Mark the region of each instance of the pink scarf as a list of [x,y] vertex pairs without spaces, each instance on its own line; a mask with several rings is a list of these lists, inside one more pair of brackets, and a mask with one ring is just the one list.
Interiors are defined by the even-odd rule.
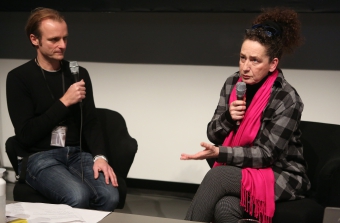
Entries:
[[[245,211],[259,219],[260,223],[271,223],[275,208],[274,185],[275,181],[273,172],[271,168],[263,168],[259,169],[251,168],[242,168],[241,195],[241,201],[240,205],[245,208]],[[261,121],[262,113],[268,103],[272,86],[278,75],[278,71],[276,69],[266,80],[256,93],[250,105],[247,109],[243,119],[236,134],[232,131],[226,138],[222,146],[231,146],[229,147],[252,145],[259,130],[261,125]],[[237,99],[236,94],[236,88],[234,87],[230,95],[229,104]],[[213,167],[214,167],[226,164],[215,162]],[[240,82],[241,78],[237,81]]]

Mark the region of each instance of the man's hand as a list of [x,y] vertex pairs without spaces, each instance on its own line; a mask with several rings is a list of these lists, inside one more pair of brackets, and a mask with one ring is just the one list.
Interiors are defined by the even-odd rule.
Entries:
[[105,180],[106,184],[109,184],[111,180],[111,182],[114,187],[118,187],[118,182],[115,174],[112,168],[104,159],[100,158],[98,158],[95,162],[93,166],[94,173],[94,177],[96,180],[99,176],[99,172],[102,171],[105,177]]
[[82,79],[81,81],[75,83],[71,85],[60,100],[66,107],[68,107],[79,102],[83,99],[85,98],[86,92],[85,83]]
[[180,160],[200,160],[210,158],[217,158],[219,154],[219,148],[215,146],[208,143],[202,142],[200,145],[205,148],[204,150],[197,153],[193,155],[185,154],[181,154]]

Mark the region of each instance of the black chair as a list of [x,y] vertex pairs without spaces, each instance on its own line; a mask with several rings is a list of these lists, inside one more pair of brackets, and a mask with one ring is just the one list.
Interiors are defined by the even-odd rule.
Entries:
[[300,125],[302,133],[301,140],[303,144],[304,157],[308,165],[307,174],[311,182],[312,187],[304,199],[293,201],[277,202],[273,222],[274,223],[284,223],[288,222],[293,223],[322,223],[323,220],[324,208],[328,206],[340,207],[340,147],[339,143],[340,129],[340,125],[329,124],[313,122],[302,121]]
[[[114,170],[118,180],[119,187],[118,187],[120,198],[117,208],[123,208],[125,203],[127,191],[126,179],[130,168],[133,162],[138,146],[136,140],[129,135],[124,118],[117,112],[108,109],[98,108],[96,110],[98,118],[101,124],[107,148],[107,157],[109,163]],[[21,181],[16,181],[13,191],[14,201],[29,202],[52,203],[48,199],[28,185]],[[17,176],[18,174],[17,151],[23,150],[23,145],[17,140],[15,136],[8,138],[5,145],[7,154]]]
[[[303,149],[304,157],[308,165],[307,175],[311,181],[311,190],[306,194],[306,198],[298,200],[277,202],[275,212],[272,223],[322,223],[323,220],[324,208],[328,206],[336,207],[340,207],[340,138],[340,125],[329,124],[305,121],[301,121],[300,127],[302,132],[301,140],[303,144]],[[207,160],[210,166],[214,160]]]

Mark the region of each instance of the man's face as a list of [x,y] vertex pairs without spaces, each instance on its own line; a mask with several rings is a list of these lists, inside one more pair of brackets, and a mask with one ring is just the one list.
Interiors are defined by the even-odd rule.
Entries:
[[242,45],[240,54],[239,69],[243,81],[247,84],[252,85],[260,82],[264,78],[268,75],[268,72],[273,72],[276,68],[278,63],[278,59],[274,57],[273,61],[269,61],[269,57],[266,54],[266,48],[258,42],[250,40],[245,40]]
[[49,61],[57,60],[59,61],[63,59],[67,44],[67,40],[68,34],[67,25],[65,21],[55,21],[50,19],[46,19],[41,22],[40,28],[41,38],[38,38],[31,33],[31,41],[37,48],[38,55]]

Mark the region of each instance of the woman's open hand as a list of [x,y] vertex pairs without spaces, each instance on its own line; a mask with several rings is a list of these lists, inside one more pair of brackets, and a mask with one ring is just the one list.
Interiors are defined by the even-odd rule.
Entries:
[[204,150],[192,155],[187,154],[183,153],[180,158],[182,160],[200,160],[210,158],[217,158],[219,153],[219,148],[211,144],[204,142],[203,141],[200,145],[205,148],[204,149]]

